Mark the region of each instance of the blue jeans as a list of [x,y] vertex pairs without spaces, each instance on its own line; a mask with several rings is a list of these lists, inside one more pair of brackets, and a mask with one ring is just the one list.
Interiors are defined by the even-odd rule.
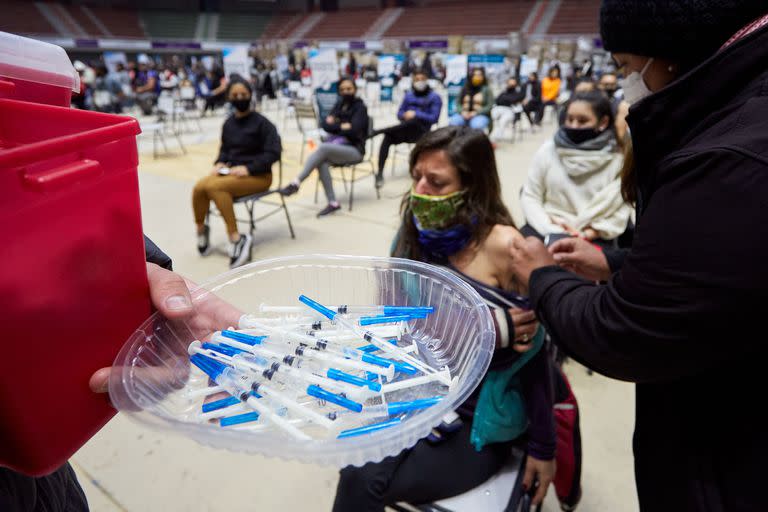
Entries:
[[449,125],[456,126],[468,126],[474,129],[482,130],[486,129],[489,125],[490,121],[487,115],[477,115],[472,118],[468,121],[464,119],[460,113],[457,113],[449,118]]

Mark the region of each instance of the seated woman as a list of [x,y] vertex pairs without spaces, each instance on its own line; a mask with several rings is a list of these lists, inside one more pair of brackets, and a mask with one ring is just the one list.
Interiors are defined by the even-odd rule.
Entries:
[[525,98],[526,94],[525,90],[520,86],[516,77],[510,76],[507,80],[507,87],[496,99],[495,105],[491,111],[491,115],[494,121],[494,127],[490,136],[491,140],[498,141],[501,137],[505,126],[511,123],[514,127],[514,124],[520,121],[523,112],[522,103]]
[[468,126],[475,129],[482,130],[486,129],[490,123],[489,115],[493,104],[493,98],[485,76],[485,70],[480,67],[473,69],[467,78],[465,85],[460,94],[458,101],[460,112],[451,116],[448,123],[453,126]]
[[263,116],[250,109],[252,92],[249,85],[242,81],[231,81],[227,90],[227,98],[236,111],[223,124],[220,152],[209,175],[199,180],[194,187],[192,199],[198,238],[198,252],[204,256],[210,253],[209,227],[204,223],[212,200],[224,219],[230,242],[230,267],[235,268],[250,260],[252,241],[251,233],[239,234],[233,207],[233,199],[269,190],[272,180],[272,164],[281,158],[281,140],[274,125]]
[[548,76],[541,81],[542,95],[542,103],[540,110],[537,114],[538,123],[540,124],[543,118],[546,106],[553,106],[557,110],[557,101],[560,94],[562,82],[560,74],[560,69],[558,66],[554,66],[549,69]]
[[297,193],[301,183],[310,175],[313,170],[317,169],[329,204],[317,214],[318,218],[334,212],[341,208],[335,196],[329,165],[350,165],[361,162],[364,156],[366,140],[368,136],[369,120],[367,109],[363,101],[356,96],[357,89],[353,78],[346,77],[341,79],[338,85],[339,99],[329,114],[320,125],[329,135],[307,159],[304,169],[297,178],[281,190],[282,195],[288,196]]
[[412,76],[412,90],[407,92],[399,108],[397,116],[400,123],[394,126],[375,131],[373,135],[385,134],[379,150],[378,171],[376,178],[376,184],[379,188],[383,183],[384,168],[392,145],[417,142],[439,119],[442,107],[442,98],[428,86],[428,78],[425,72],[417,69]]
[[[520,296],[510,270],[509,248],[512,240],[521,237],[501,199],[500,186],[492,145],[484,133],[464,127],[447,127],[427,133],[416,145],[410,157],[413,184],[402,205],[403,219],[392,255],[440,265],[459,275],[487,301],[497,328],[496,347],[489,371],[478,388],[457,410],[459,420],[440,430],[439,439],[423,439],[413,447],[393,457],[359,467],[348,467],[341,470],[333,511],[380,511],[399,501],[421,504],[461,494],[477,486],[496,473],[508,459],[513,441],[526,432],[528,456],[524,485],[532,488],[535,476],[540,483],[534,500],[537,504],[543,499],[554,474],[555,439],[550,361],[542,344],[543,335],[532,312],[524,308],[527,300]],[[516,388],[525,398],[518,408],[502,411],[509,414],[516,410],[518,415],[493,415],[486,397],[500,398],[485,383],[518,377]],[[485,428],[490,422],[502,428],[492,436]],[[512,380],[498,389],[509,391]],[[513,424],[522,425],[515,432]]]
[[623,160],[615,134],[613,114],[609,100],[602,92],[594,92],[574,94],[568,105],[564,125],[536,153],[521,196],[521,205],[528,224],[521,229],[525,235],[543,238],[550,234],[579,236],[608,246],[626,230],[632,209],[622,198],[620,191],[620,176]]

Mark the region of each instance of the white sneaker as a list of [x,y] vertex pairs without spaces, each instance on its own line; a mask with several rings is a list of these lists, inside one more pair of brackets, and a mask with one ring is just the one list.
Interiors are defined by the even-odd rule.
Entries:
[[252,242],[252,236],[249,234],[241,234],[238,241],[230,246],[230,268],[233,269],[241,266],[251,260]]

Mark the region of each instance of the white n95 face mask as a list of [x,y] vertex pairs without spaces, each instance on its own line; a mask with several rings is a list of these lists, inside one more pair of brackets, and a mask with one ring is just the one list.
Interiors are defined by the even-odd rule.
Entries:
[[650,58],[645,65],[640,73],[636,71],[631,73],[625,78],[619,81],[624,93],[624,98],[631,106],[648,96],[652,94],[652,92],[645,83],[643,77],[650,65],[654,59]]

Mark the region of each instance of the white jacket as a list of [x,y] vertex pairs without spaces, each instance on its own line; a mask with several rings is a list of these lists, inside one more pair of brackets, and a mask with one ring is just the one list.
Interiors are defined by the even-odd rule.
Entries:
[[541,234],[563,233],[564,229],[554,222],[559,220],[580,231],[590,227],[595,230],[601,239],[612,240],[624,232],[631,214],[631,207],[623,201],[620,191],[620,172],[624,156],[609,148],[591,151],[556,147],[551,138],[535,154],[521,198],[521,205],[528,224]]

